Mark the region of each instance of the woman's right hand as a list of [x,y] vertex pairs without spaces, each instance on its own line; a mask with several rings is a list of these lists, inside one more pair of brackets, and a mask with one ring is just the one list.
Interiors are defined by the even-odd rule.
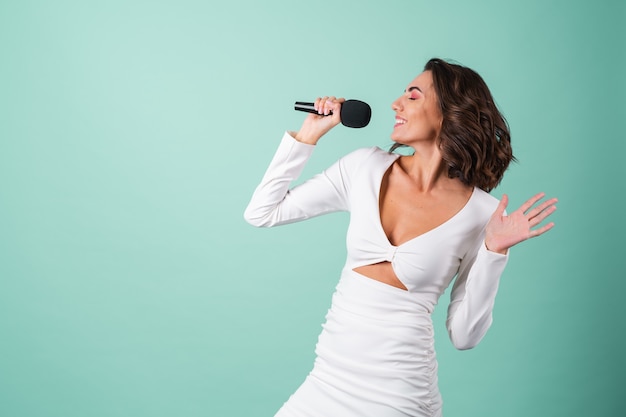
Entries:
[[341,122],[340,113],[342,103],[345,102],[345,98],[337,98],[333,96],[329,97],[325,97],[317,98],[314,105],[319,114],[310,113],[305,119],[300,129],[295,135],[295,139],[303,143],[311,144],[315,145],[321,137]]

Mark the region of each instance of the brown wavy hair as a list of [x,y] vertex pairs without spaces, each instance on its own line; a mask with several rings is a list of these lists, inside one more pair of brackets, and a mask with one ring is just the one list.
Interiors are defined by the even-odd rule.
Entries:
[[[432,58],[426,64],[423,71],[431,71],[439,106],[443,119],[439,139],[439,144],[443,158],[448,166],[448,177],[458,178],[466,185],[478,187],[488,192],[499,184],[510,162],[515,160],[512,151],[509,126],[505,118],[498,109],[489,89],[481,76],[471,69],[457,64],[450,63],[438,58]],[[391,151],[403,145],[395,144]]]

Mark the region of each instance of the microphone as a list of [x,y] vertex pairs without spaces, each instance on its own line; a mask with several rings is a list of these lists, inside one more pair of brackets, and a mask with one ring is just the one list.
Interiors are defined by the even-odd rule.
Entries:
[[[361,128],[367,126],[371,118],[371,107],[366,103],[361,100],[346,100],[341,106],[340,114],[341,122],[344,126],[354,128]],[[314,107],[314,103],[304,102],[296,102],[294,106],[294,110],[317,114],[318,114]]]

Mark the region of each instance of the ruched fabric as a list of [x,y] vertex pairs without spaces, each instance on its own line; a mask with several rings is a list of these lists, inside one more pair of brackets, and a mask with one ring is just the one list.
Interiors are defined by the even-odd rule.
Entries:
[[315,364],[307,379],[278,413],[275,417],[305,417],[344,416],[381,417],[438,416],[441,408],[441,399],[437,386],[437,363],[435,357],[432,323],[428,307],[420,304],[418,297],[408,292],[371,279],[348,269],[343,274],[333,296],[332,304],[317,343]]

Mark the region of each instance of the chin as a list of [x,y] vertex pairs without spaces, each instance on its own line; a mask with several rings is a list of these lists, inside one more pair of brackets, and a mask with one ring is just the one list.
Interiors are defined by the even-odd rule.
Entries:
[[391,135],[390,139],[396,144],[401,145],[407,146],[402,139],[400,139],[393,136],[395,135]]

